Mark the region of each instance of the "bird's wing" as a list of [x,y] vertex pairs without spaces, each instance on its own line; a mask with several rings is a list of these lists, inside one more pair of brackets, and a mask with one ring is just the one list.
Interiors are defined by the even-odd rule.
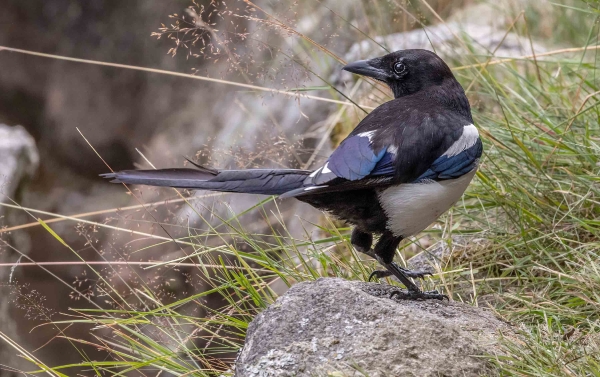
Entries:
[[385,146],[375,147],[372,142],[372,136],[376,131],[370,131],[353,135],[345,139],[337,149],[332,154],[324,165],[313,172],[309,177],[308,183],[316,186],[330,183],[339,178],[350,181],[358,181],[370,175],[388,175],[393,174],[393,159],[391,151]]
[[469,120],[450,112],[438,111],[401,111],[397,114],[390,114],[388,110],[378,114],[383,105],[370,114],[340,145],[332,154],[325,164],[307,177],[302,187],[283,194],[282,197],[294,197],[336,191],[341,191],[403,183],[416,182],[423,180],[440,180],[456,178],[472,170],[476,165],[481,153],[481,143],[477,130]]
[[446,153],[436,159],[429,169],[420,176],[416,181],[417,182],[425,180],[435,180],[437,181],[451,179],[455,179],[471,171],[476,168],[483,149],[481,140],[479,136],[471,146],[467,147],[461,151],[454,154]]

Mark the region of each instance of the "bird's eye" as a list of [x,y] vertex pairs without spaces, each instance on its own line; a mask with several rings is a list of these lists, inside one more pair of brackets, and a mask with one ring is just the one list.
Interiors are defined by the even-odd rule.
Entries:
[[403,74],[406,69],[405,65],[404,64],[400,62],[396,62],[393,67],[394,72],[397,74]]

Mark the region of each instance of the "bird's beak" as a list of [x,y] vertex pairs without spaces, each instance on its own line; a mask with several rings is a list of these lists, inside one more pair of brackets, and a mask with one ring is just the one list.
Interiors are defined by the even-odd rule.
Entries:
[[362,60],[351,63],[341,68],[352,73],[374,78],[381,81],[385,81],[388,77],[387,73],[380,67],[381,63],[379,59],[373,59],[369,60]]

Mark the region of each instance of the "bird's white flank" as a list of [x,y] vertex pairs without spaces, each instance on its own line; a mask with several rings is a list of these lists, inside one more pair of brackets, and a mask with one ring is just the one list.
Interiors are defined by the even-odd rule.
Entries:
[[415,183],[395,185],[380,192],[379,197],[382,207],[389,218],[387,228],[397,236],[408,237],[417,234],[426,228],[458,201],[474,176],[476,169],[456,179],[437,182],[432,180],[425,183]]

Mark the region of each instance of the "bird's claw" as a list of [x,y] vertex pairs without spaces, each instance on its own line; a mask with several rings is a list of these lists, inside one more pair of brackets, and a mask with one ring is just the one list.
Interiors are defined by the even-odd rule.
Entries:
[[374,278],[379,279],[394,275],[407,289],[407,291],[403,291],[398,289],[391,292],[390,297],[391,299],[398,295],[400,299],[417,300],[423,300],[434,299],[441,300],[445,299],[449,301],[449,297],[445,295],[441,294],[437,291],[428,291],[424,292],[420,290],[418,286],[408,278],[419,278],[423,279],[425,275],[432,275],[432,273],[423,271],[412,271],[399,266],[397,263],[391,262],[386,262],[376,255],[377,260],[388,270],[376,270],[371,273],[368,280],[370,281]]
[[392,275],[392,273],[386,270],[376,270],[372,272],[369,277],[368,280],[370,282],[374,279],[372,278],[381,279]]
[[432,273],[428,271],[414,270],[402,269],[406,276],[407,276],[411,278],[417,278],[424,279],[425,276],[433,276],[433,273]]
[[441,294],[436,290],[423,292],[421,291],[410,291],[395,290],[390,293],[389,299],[393,299],[397,295],[399,299],[416,300],[420,299],[423,300],[435,299],[443,301],[445,299],[449,301],[449,297],[447,295]]

